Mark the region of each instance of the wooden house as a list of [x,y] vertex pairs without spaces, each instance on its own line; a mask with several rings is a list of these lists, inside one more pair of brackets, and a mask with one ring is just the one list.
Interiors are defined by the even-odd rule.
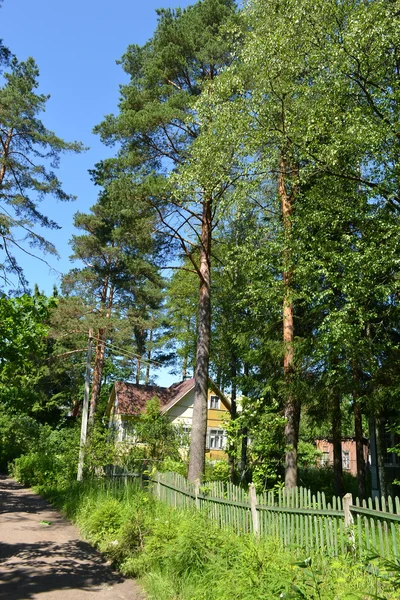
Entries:
[[[128,441],[129,431],[133,420],[145,411],[147,402],[155,397],[159,398],[162,413],[168,416],[172,423],[181,427],[190,435],[192,425],[195,381],[191,378],[174,384],[167,388],[154,385],[143,385],[121,382],[116,382],[112,388],[106,412],[109,422],[109,426],[115,429],[118,442]],[[229,418],[231,406],[229,400],[217,387],[212,380],[209,380],[208,402],[207,437],[207,457],[213,460],[225,458],[226,436],[224,426],[227,417]]]

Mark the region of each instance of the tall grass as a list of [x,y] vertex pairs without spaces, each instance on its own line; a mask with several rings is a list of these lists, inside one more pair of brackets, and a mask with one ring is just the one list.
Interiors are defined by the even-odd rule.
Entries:
[[72,484],[61,491],[54,488],[47,490],[47,497],[77,523],[86,539],[98,547],[123,574],[140,578],[150,600],[269,600],[285,598],[301,598],[305,600],[349,600],[373,598],[384,600],[400,600],[400,593],[396,590],[390,575],[368,565],[356,564],[349,558],[331,560],[320,557],[312,561],[298,548],[284,549],[279,540],[271,538],[257,540],[251,535],[239,536],[228,530],[221,530],[205,515],[195,511],[175,509],[155,500],[151,494],[138,488],[137,484],[117,485],[95,480]]

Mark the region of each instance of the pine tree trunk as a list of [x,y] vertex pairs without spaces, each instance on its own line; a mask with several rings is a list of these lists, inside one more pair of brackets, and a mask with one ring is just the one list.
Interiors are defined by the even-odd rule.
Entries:
[[[242,484],[246,483],[247,475],[247,465],[248,443],[248,428],[244,426],[241,430],[241,445],[240,452],[239,473],[240,483]],[[249,375],[249,371],[250,371],[248,363],[244,363],[243,368],[246,379]]]
[[187,374],[187,367],[188,359],[186,353],[183,360],[182,371],[182,381],[186,380]]
[[356,451],[357,474],[358,490],[358,496],[362,501],[366,496],[366,468],[364,454],[362,419],[362,415],[360,406],[358,402],[358,391],[354,388],[353,395],[354,427],[355,431]]
[[189,460],[188,480],[192,482],[199,479],[204,475],[207,426],[208,375],[209,363],[211,316],[211,264],[210,260],[211,240],[211,222],[212,218],[211,207],[211,200],[204,199],[203,206],[199,270],[200,276],[199,302],[198,315],[198,335],[196,353],[195,384],[195,390]]
[[89,418],[89,423],[93,422],[100,393],[105,352],[104,335],[105,329],[100,327],[97,331],[97,335],[95,357],[93,369],[92,387],[92,391],[90,403]]
[[150,380],[150,369],[151,351],[151,347],[153,339],[153,329],[150,330],[150,335],[149,339],[150,347],[147,353],[147,358],[148,362],[146,366],[145,386],[146,385],[148,385]]
[[2,159],[2,164],[0,168],[0,187],[3,183],[6,172],[6,160],[9,154],[10,150],[10,145],[12,140],[13,134],[13,129],[10,129],[7,134],[6,139],[3,145],[3,149],[0,155],[0,156],[3,160]]
[[384,456],[386,451],[383,440],[382,422],[379,414],[376,419],[376,446],[377,464],[379,480],[379,487],[381,496],[386,497],[387,492],[386,477],[384,462]]
[[332,399],[332,427],[333,449],[334,488],[334,494],[337,496],[342,497],[344,493],[343,468],[342,457],[342,422],[340,402],[340,396],[335,392],[333,392]]
[[360,374],[355,364],[353,362],[353,404],[354,424],[356,447],[357,483],[358,481],[358,496],[360,499],[364,499],[366,495],[366,476],[364,452],[363,440],[362,417],[361,408],[358,401],[359,395]]
[[283,316],[284,372],[286,392],[284,415],[286,419],[285,430],[286,457],[285,464],[285,486],[290,489],[297,486],[297,451],[299,434],[300,412],[300,406],[294,395],[292,383],[294,372],[294,314],[292,298],[292,287],[293,273],[290,246],[291,242],[292,217],[294,197],[294,189],[288,194],[285,180],[288,170],[286,159],[282,157],[280,163],[280,168],[278,180],[278,193],[281,201],[284,235],[284,257],[283,280],[284,285]]
[[[101,390],[102,378],[104,365],[105,351],[105,328],[103,326],[97,330],[97,337],[96,348],[93,372],[92,389],[89,414],[89,422],[93,423],[96,411]],[[102,292],[101,302],[103,309],[106,308],[106,319],[110,318],[113,304],[114,290],[113,283],[109,288],[109,277],[107,276],[105,280]]]
[[136,385],[139,385],[140,383],[141,362],[140,358],[137,358],[137,369],[136,373],[135,380]]

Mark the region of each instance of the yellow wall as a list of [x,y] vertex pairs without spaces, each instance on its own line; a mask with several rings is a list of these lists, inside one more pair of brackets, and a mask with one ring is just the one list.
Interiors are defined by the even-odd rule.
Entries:
[[[212,409],[208,408],[207,423],[207,428],[221,429],[225,429],[224,424],[225,426],[226,419],[230,417],[229,412],[220,399],[220,409]],[[215,449],[211,450],[207,450],[206,457],[211,460],[224,460],[227,458],[227,454],[222,450],[218,450]],[[208,407],[209,405],[211,395],[217,395],[213,391],[209,389],[208,396]]]
[[[167,413],[173,424],[180,425],[184,425],[191,426],[192,422],[193,405],[194,397],[194,390],[192,390]],[[227,418],[229,418],[229,412],[220,399],[220,409],[208,409],[207,420],[207,429],[223,429]],[[122,440],[122,421],[129,422],[136,418],[126,415],[115,414],[115,400],[110,411],[110,418],[109,425],[116,427],[118,434],[118,439]],[[227,458],[226,454],[223,450],[213,449],[206,453],[207,458],[211,460],[223,460]],[[210,396],[217,395],[209,388],[208,395],[208,407],[210,400]]]

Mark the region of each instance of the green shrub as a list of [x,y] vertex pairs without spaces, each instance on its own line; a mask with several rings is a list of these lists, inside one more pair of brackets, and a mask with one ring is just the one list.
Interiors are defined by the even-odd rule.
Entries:
[[25,485],[32,486],[55,485],[57,477],[52,458],[51,456],[38,452],[31,452],[16,459],[11,469],[13,476],[19,481]]
[[258,540],[251,534],[240,536],[229,530],[221,529],[205,515],[194,510],[177,509],[160,502],[134,484],[123,485],[103,480],[88,480],[60,489],[50,488],[49,497],[77,522],[86,538],[100,549],[124,575],[139,577],[147,592],[149,600],[272,600],[285,599],[320,600],[342,600],[376,598],[384,600],[400,600],[400,592],[395,589],[392,567],[367,567],[348,557],[330,559],[322,556],[307,560],[301,549],[283,547],[281,541],[271,537]]
[[[313,493],[324,492],[328,501],[331,501],[333,495],[334,483],[334,472],[332,466],[326,466],[324,467],[303,467],[299,468],[299,472],[298,479],[299,485],[308,489]],[[357,478],[348,472],[344,471],[343,476],[345,493],[351,493],[355,499],[358,495]],[[368,478],[367,483],[369,490],[366,495],[370,496],[370,478]]]
[[157,469],[161,472],[174,472],[179,474],[187,478],[188,468],[188,462],[183,460],[176,460],[169,457],[166,457],[161,464],[157,465]]
[[35,449],[15,459],[10,466],[11,473],[19,481],[27,485],[45,489],[52,487],[68,487],[70,483],[76,476],[79,448],[79,432],[77,428],[52,429],[48,426],[41,426],[35,448]]
[[5,409],[5,407],[0,405],[0,471],[7,471],[9,463],[21,455],[28,452],[34,448],[38,441],[40,434],[40,426],[35,419],[30,417],[25,414],[11,413]]
[[102,500],[96,508],[88,504],[82,511],[80,521],[82,530],[85,536],[93,543],[98,544],[106,538],[112,538],[116,537],[122,525],[123,519],[123,505],[117,499],[110,497]]
[[206,464],[204,481],[222,481],[226,482],[230,481],[231,475],[231,471],[229,463],[225,460],[215,461],[208,461],[207,459]]

